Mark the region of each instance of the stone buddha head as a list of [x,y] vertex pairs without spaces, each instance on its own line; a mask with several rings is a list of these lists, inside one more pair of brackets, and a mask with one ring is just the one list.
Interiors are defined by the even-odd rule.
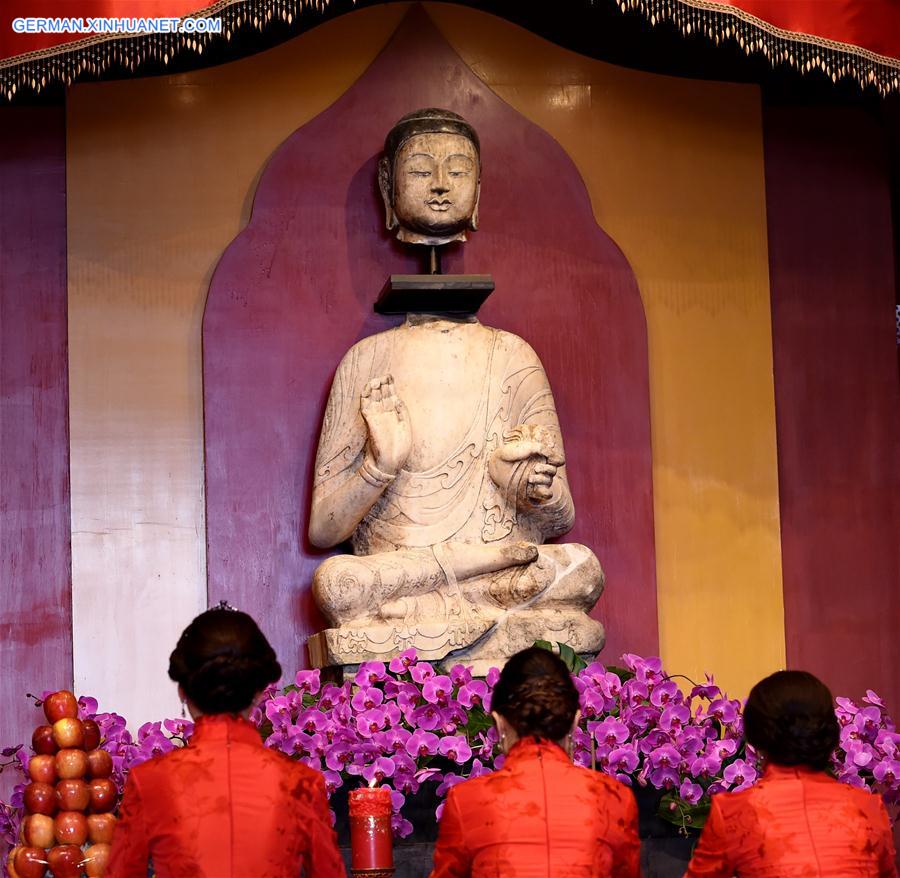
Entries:
[[458,114],[443,109],[425,108],[403,116],[392,128],[385,141],[384,154],[379,165],[379,183],[386,210],[386,225],[389,230],[397,228],[397,238],[406,243],[436,246],[466,239],[466,230],[476,230],[480,187],[480,143],[474,128]]

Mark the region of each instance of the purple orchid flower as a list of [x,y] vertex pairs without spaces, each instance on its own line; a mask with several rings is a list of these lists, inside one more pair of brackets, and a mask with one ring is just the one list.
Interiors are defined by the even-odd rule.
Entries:
[[884,711],[886,709],[883,701],[872,689],[867,689],[865,695],[862,700],[866,703],[880,708]]
[[727,783],[733,786],[733,791],[738,792],[748,788],[752,785],[757,778],[758,774],[756,768],[746,761],[742,759],[738,759],[726,767],[723,773],[723,780]]
[[409,666],[409,672],[414,682],[420,685],[424,685],[425,681],[436,675],[434,668],[429,664],[425,662],[419,662]]
[[384,701],[384,694],[382,690],[374,686],[364,685],[354,694],[351,700],[351,704],[353,709],[359,712],[367,710],[381,706]]
[[489,693],[487,685],[483,680],[473,680],[462,685],[458,691],[457,697],[459,704],[468,709],[484,705]]
[[888,758],[877,763],[872,770],[875,781],[890,788],[900,784],[900,761]]
[[443,722],[443,718],[439,709],[435,704],[426,704],[415,709],[412,713],[409,720],[410,724],[424,730],[434,730],[439,728]]
[[376,707],[371,709],[362,711],[356,718],[356,729],[360,736],[364,738],[370,738],[376,733],[383,730],[387,726],[388,720],[387,714],[384,709]]
[[633,747],[626,746],[624,747],[619,747],[611,751],[609,755],[607,768],[610,774],[621,780],[624,777],[630,777],[638,767],[640,760]]
[[458,735],[441,738],[438,745],[438,753],[461,765],[466,764],[472,757],[472,751],[465,736]]
[[712,675],[706,674],[706,683],[696,685],[690,690],[689,699],[701,698],[711,701],[721,697],[721,689],[715,684]]
[[411,666],[417,663],[418,659],[417,653],[415,649],[407,649],[394,658],[389,661],[389,668],[392,673],[402,675],[408,673]]
[[406,749],[408,754],[415,759],[422,757],[435,755],[438,751],[440,740],[437,735],[420,728],[413,732],[406,744]]
[[387,676],[387,670],[384,663],[375,661],[361,663],[354,680],[355,684],[360,687],[367,686],[372,686],[377,683],[385,680]]
[[[613,717],[608,717],[601,722],[593,724],[592,734],[598,743],[604,743],[611,746],[622,744],[629,739],[630,733],[627,726]],[[590,729],[592,724],[588,724]]]
[[444,775],[443,780],[436,790],[437,795],[443,798],[452,787],[466,780],[465,777],[452,773],[448,773]]
[[396,769],[395,763],[390,759],[383,757],[378,757],[369,765],[362,770],[362,777],[371,784],[373,781],[378,784],[381,784],[385,777],[393,777]]
[[717,776],[721,769],[722,760],[716,755],[708,755],[695,758],[690,764],[689,771],[691,775],[696,778],[708,778]]
[[677,685],[673,680],[666,680],[654,686],[653,690],[650,696],[650,703],[657,707],[663,708],[672,703],[676,703],[680,701],[682,697]]
[[272,723],[273,728],[282,728],[292,722],[292,707],[288,696],[277,696],[266,702],[265,709],[266,718]]
[[586,689],[582,694],[580,700],[580,707],[582,714],[585,718],[590,719],[603,715],[605,711],[605,700],[603,695],[595,689]]
[[453,683],[449,676],[441,675],[435,675],[425,680],[422,689],[422,694],[425,700],[431,704],[446,705],[451,697],[453,690]]
[[339,788],[343,785],[343,780],[340,773],[330,769],[326,769],[323,773],[326,786],[326,793],[329,797]]
[[695,804],[699,802],[703,795],[703,788],[687,779],[685,779],[679,788],[679,797],[685,802],[689,804]]
[[707,711],[708,715],[712,716],[719,720],[722,724],[728,724],[732,723],[737,719],[740,703],[736,701],[723,698],[718,698],[710,703]]
[[[677,732],[691,721],[691,713],[689,708],[683,703],[677,704],[667,704],[660,715],[659,724],[661,728],[667,731]],[[654,691],[653,696],[657,693]]]
[[471,669],[461,664],[456,664],[449,670],[449,675],[455,687],[462,687],[473,680]]
[[320,690],[321,686],[320,673],[319,669],[301,670],[295,675],[294,684],[302,694],[316,695]]
[[708,755],[715,755],[721,760],[728,758],[736,753],[738,748],[738,741],[730,738],[726,738],[713,741],[708,744],[706,751]]

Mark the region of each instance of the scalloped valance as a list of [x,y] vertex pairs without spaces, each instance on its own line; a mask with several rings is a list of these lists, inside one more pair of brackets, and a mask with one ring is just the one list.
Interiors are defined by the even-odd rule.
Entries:
[[[214,41],[228,41],[243,27],[264,31],[276,20],[291,25],[311,7],[321,9],[332,0],[220,0],[211,4],[196,0],[67,0],[64,6],[59,0],[5,0],[0,13],[0,93],[11,99],[22,90],[39,92],[54,81],[69,84],[81,78],[97,76],[114,67],[139,74],[142,64],[151,59],[164,64],[185,53],[201,53]],[[836,82],[849,76],[864,89],[872,88],[882,95],[900,90],[900,4],[892,0],[660,0],[592,0],[616,5],[624,13],[643,14],[652,25],[670,21],[686,35],[699,34],[717,42],[734,41],[748,54],[764,55],[773,66],[789,65],[803,73],[822,73]],[[215,33],[198,28],[201,18],[220,22]]]

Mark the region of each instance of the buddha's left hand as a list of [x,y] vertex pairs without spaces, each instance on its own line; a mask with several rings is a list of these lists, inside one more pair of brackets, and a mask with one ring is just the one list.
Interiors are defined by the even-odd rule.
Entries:
[[[508,490],[514,477],[520,476],[518,480],[517,501],[520,505],[523,500],[530,504],[539,504],[549,501],[553,496],[553,486],[558,470],[565,462],[551,430],[541,425],[519,425],[504,434],[504,443],[493,452],[489,464],[489,470],[492,480],[504,491]],[[520,473],[522,462],[526,462],[524,473]]]

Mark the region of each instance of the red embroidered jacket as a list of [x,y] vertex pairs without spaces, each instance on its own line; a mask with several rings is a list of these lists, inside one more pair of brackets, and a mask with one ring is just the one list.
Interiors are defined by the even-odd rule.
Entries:
[[758,785],[737,793],[722,793],[712,798],[712,809],[690,863],[686,878],[824,878],[896,878],[897,872],[890,826],[883,803],[879,797],[839,782],[822,772],[805,769],[769,765]]
[[511,750],[501,770],[460,784],[449,792],[441,819],[432,878],[488,878],[639,878],[639,840],[637,830],[637,810],[632,790],[606,775],[574,765],[558,745],[529,739],[518,742]]
[[138,765],[129,772],[106,878],[146,878],[149,857],[159,878],[297,878],[302,865],[306,875],[322,878],[345,878],[346,874],[330,821],[323,775],[264,746],[257,730],[248,721],[228,715],[200,717],[187,747]]

